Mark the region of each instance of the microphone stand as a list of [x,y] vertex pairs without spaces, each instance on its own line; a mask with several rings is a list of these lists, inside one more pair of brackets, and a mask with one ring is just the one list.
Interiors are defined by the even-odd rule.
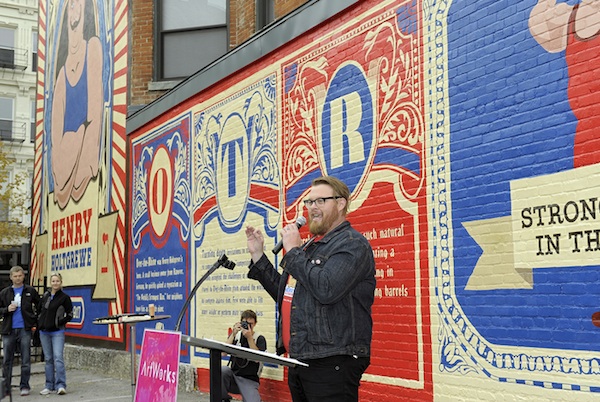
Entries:
[[179,331],[185,312],[189,306],[192,298],[195,294],[197,290],[200,286],[215,270],[221,266],[233,270],[236,264],[228,259],[228,258],[224,253],[213,265],[202,277],[196,284],[190,293],[183,306],[180,312],[178,317],[176,326],[174,331]]

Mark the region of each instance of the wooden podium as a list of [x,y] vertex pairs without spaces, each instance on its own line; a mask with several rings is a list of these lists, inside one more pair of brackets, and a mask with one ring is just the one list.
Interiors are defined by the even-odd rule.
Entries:
[[187,345],[209,349],[210,390],[210,402],[221,402],[221,356],[222,352],[238,357],[254,361],[268,363],[283,365],[288,367],[299,366],[308,367],[308,364],[299,361],[295,359],[282,357],[271,353],[260,351],[209,339],[201,338],[197,338],[182,335],[181,342]]

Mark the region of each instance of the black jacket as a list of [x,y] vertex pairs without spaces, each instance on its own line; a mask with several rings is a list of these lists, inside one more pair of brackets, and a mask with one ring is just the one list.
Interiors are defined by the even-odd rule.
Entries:
[[[66,323],[70,321],[73,317],[73,307],[71,299],[66,293],[59,289],[51,300],[51,291],[46,291],[42,297],[41,308],[39,319],[38,328],[43,331],[53,332],[64,328]],[[56,314],[60,311],[60,314]]]
[[[243,377],[259,383],[259,375],[260,363],[242,358],[232,356],[230,361],[232,370],[236,376]],[[255,341],[256,345],[260,351],[265,351],[267,347],[266,338],[262,335],[255,333]],[[233,344],[238,345],[242,347],[249,348],[248,340],[240,333],[237,333],[241,336],[235,338]]]
[[[40,306],[40,297],[37,291],[31,285],[24,284],[21,302],[21,310],[23,317],[25,328],[29,330],[33,327],[37,325],[37,319]],[[15,294],[12,285],[0,291],[0,315],[4,318],[0,327],[1,335],[9,334],[12,329],[12,321],[13,313],[8,311],[8,307],[14,299]]]

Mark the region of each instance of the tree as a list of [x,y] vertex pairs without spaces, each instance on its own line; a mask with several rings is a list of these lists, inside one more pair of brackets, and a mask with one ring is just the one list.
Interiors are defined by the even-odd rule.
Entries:
[[4,142],[0,141],[0,248],[20,246],[29,235],[29,227],[25,226],[21,223],[22,217],[30,212],[30,189],[26,187],[27,172],[23,172],[10,175],[12,165],[15,163],[15,159],[11,157]]

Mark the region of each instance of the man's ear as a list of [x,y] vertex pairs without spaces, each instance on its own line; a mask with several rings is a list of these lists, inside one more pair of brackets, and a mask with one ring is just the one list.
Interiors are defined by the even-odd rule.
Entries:
[[345,209],[347,204],[347,200],[344,198],[340,198],[338,199],[337,200],[337,208],[339,212],[341,212]]

